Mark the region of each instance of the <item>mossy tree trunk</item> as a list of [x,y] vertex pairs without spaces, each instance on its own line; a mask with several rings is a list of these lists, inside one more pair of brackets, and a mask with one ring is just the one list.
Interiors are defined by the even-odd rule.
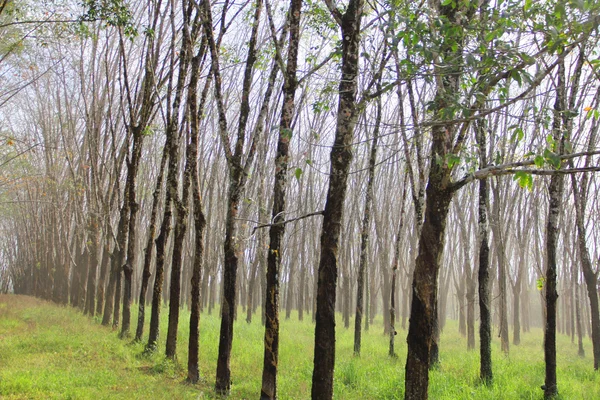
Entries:
[[[295,112],[295,96],[298,83],[296,75],[300,36],[300,25],[302,0],[291,0],[289,11],[289,39],[286,68],[284,74],[283,103],[275,161],[275,177],[273,189],[273,201],[271,217],[272,224],[269,230],[269,244],[267,258],[264,351],[261,393],[260,398],[273,400],[277,398],[277,378],[279,358],[279,279],[281,262],[282,246],[285,230],[285,225],[280,223],[285,219],[286,203],[285,194],[287,189],[289,156],[289,146],[293,131],[292,124]],[[288,291],[288,302],[291,306],[291,291]],[[278,52],[281,56],[281,47],[278,45]],[[277,40],[273,33],[273,41]],[[289,319],[289,311],[285,314]],[[290,271],[290,286],[292,271]]]

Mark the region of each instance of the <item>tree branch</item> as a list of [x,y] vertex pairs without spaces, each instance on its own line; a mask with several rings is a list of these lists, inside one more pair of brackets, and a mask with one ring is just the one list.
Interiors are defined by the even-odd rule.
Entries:
[[341,28],[343,20],[342,22],[343,17],[341,13],[337,7],[333,4],[332,0],[324,0],[325,3],[337,24],[338,24]]
[[[551,175],[555,173],[568,174],[600,171],[600,166],[579,168],[571,168],[560,170],[548,170],[525,168],[520,168],[535,165],[535,160],[531,159],[518,162],[510,163],[499,165],[492,165],[465,176],[452,184],[450,190],[455,191],[461,188],[472,181],[485,179],[491,176],[501,176],[513,174],[519,172],[523,172],[535,175]],[[600,155],[600,150],[576,153],[557,156],[561,161],[570,160],[581,157],[588,156]]]
[[314,212],[307,214],[294,218],[278,222],[269,224],[265,224],[259,225],[253,228],[252,235],[254,234],[256,230],[268,227],[285,225],[289,223],[297,221],[308,218],[314,216],[323,215],[324,211],[322,210],[320,211]]

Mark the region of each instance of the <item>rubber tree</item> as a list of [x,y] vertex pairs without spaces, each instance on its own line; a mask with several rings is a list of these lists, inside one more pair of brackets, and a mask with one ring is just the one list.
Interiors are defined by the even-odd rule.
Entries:
[[[285,196],[289,170],[289,146],[293,133],[293,122],[295,110],[295,97],[298,84],[296,75],[300,37],[300,25],[302,0],[291,0],[288,14],[289,34],[287,57],[287,66],[281,68],[284,73],[283,101],[275,160],[275,177],[273,187],[273,201],[271,217],[272,224],[269,230],[269,244],[267,256],[267,271],[265,315],[264,355],[261,394],[261,399],[277,399],[277,374],[279,362],[279,281],[283,240],[285,231],[285,224],[280,223],[284,220],[286,208],[286,201]],[[276,45],[277,57],[282,60],[281,47]],[[272,32],[272,40],[277,43],[272,21],[270,17]],[[270,11],[267,0],[266,9]]]
[[[187,84],[187,80],[191,59],[189,37],[184,37],[179,52],[179,64],[177,70],[177,77],[175,85],[173,85],[173,73],[169,74],[169,80],[167,86],[168,95],[174,95],[166,114],[165,148],[168,153],[168,163],[166,181],[166,189],[162,223],[159,234],[155,241],[156,245],[156,272],[153,290],[152,305],[148,342],[145,348],[148,353],[156,350],[159,333],[160,312],[161,308],[165,258],[167,254],[167,243],[172,229],[173,211],[173,205],[180,201],[178,193],[179,161],[179,151],[181,136],[179,116],[181,112],[184,93]],[[189,24],[191,16],[192,6],[182,9],[182,18]],[[176,38],[172,37],[170,45],[170,52],[174,58]],[[171,24],[174,25],[175,6],[172,2],[170,11],[171,15]],[[171,57],[170,68],[175,70],[175,60]]]
[[363,10],[363,0],[350,0],[343,14],[331,0],[325,2],[334,19],[340,27],[343,39],[342,50],[342,61],[335,137],[330,156],[330,178],[324,211],[321,235],[321,250],[318,271],[316,300],[314,362],[311,394],[313,399],[331,399],[333,395],[333,380],[335,361],[335,306],[337,278],[338,273],[337,264],[339,241],[349,169],[353,157],[352,144],[358,112],[356,104],[357,81],[360,43],[361,21]]
[[[264,92],[255,127],[246,147],[250,110],[250,95],[255,66],[257,59],[257,43],[263,4],[260,0],[254,4],[248,50],[244,68],[238,123],[233,148],[228,129],[229,123],[226,113],[220,65],[219,39],[216,39],[213,30],[213,20],[210,2],[202,2],[204,32],[207,38],[211,57],[211,70],[214,81],[214,94],[218,116],[218,131],[228,168],[228,188],[225,227],[223,278],[223,294],[221,308],[221,319],[215,390],[219,394],[228,395],[231,385],[231,376],[230,363],[236,302],[238,261],[237,221],[241,199],[244,192],[248,176],[256,154],[257,145],[260,141],[269,104],[273,91],[274,82],[278,72],[278,63],[275,63],[269,76],[267,87]],[[219,38],[225,32],[225,9],[221,18],[222,29]]]

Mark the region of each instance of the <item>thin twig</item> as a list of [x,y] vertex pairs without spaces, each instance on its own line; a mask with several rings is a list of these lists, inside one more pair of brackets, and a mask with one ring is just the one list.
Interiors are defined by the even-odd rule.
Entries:
[[314,212],[290,219],[274,223],[266,224],[259,225],[253,228],[252,235],[256,232],[255,231],[259,229],[268,227],[285,225],[291,222],[293,222],[314,216],[321,215],[325,214],[323,210],[315,212]]

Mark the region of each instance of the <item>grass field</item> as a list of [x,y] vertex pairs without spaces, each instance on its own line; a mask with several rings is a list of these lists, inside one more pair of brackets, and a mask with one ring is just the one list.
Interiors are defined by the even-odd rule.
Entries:
[[[185,384],[187,357],[187,336],[189,313],[182,312],[178,341],[177,363],[167,362],[163,357],[167,310],[162,313],[161,339],[158,353],[152,356],[142,356],[143,345],[119,339],[117,333],[100,325],[98,320],[84,316],[77,310],[57,306],[28,297],[0,295],[0,399],[212,399],[217,355],[219,320],[215,314],[201,316],[201,372],[204,382],[193,386]],[[539,386],[545,381],[541,329],[524,335],[520,346],[512,346],[509,357],[500,353],[498,340],[494,337],[494,384],[488,387],[478,383],[478,351],[466,352],[466,339],[458,335],[455,321],[448,321],[440,346],[441,366],[431,373],[429,398],[436,399],[541,399],[543,393]],[[398,359],[387,357],[388,338],[382,335],[382,321],[377,322],[363,337],[363,350],[360,359],[353,356],[353,332],[338,325],[336,350],[335,399],[403,399],[403,383],[406,352],[405,331],[400,330],[397,337]],[[279,399],[305,399],[310,397],[313,349],[313,326],[310,321],[300,322],[294,316],[281,324]],[[236,324],[231,364],[233,385],[230,399],[255,399],[259,397],[263,354],[262,339],[264,332],[258,317],[248,325],[241,316]],[[577,355],[577,346],[567,337],[559,335],[558,358],[559,393],[562,399],[600,399],[600,376],[592,369],[591,342],[585,341],[587,357],[581,360]]]

